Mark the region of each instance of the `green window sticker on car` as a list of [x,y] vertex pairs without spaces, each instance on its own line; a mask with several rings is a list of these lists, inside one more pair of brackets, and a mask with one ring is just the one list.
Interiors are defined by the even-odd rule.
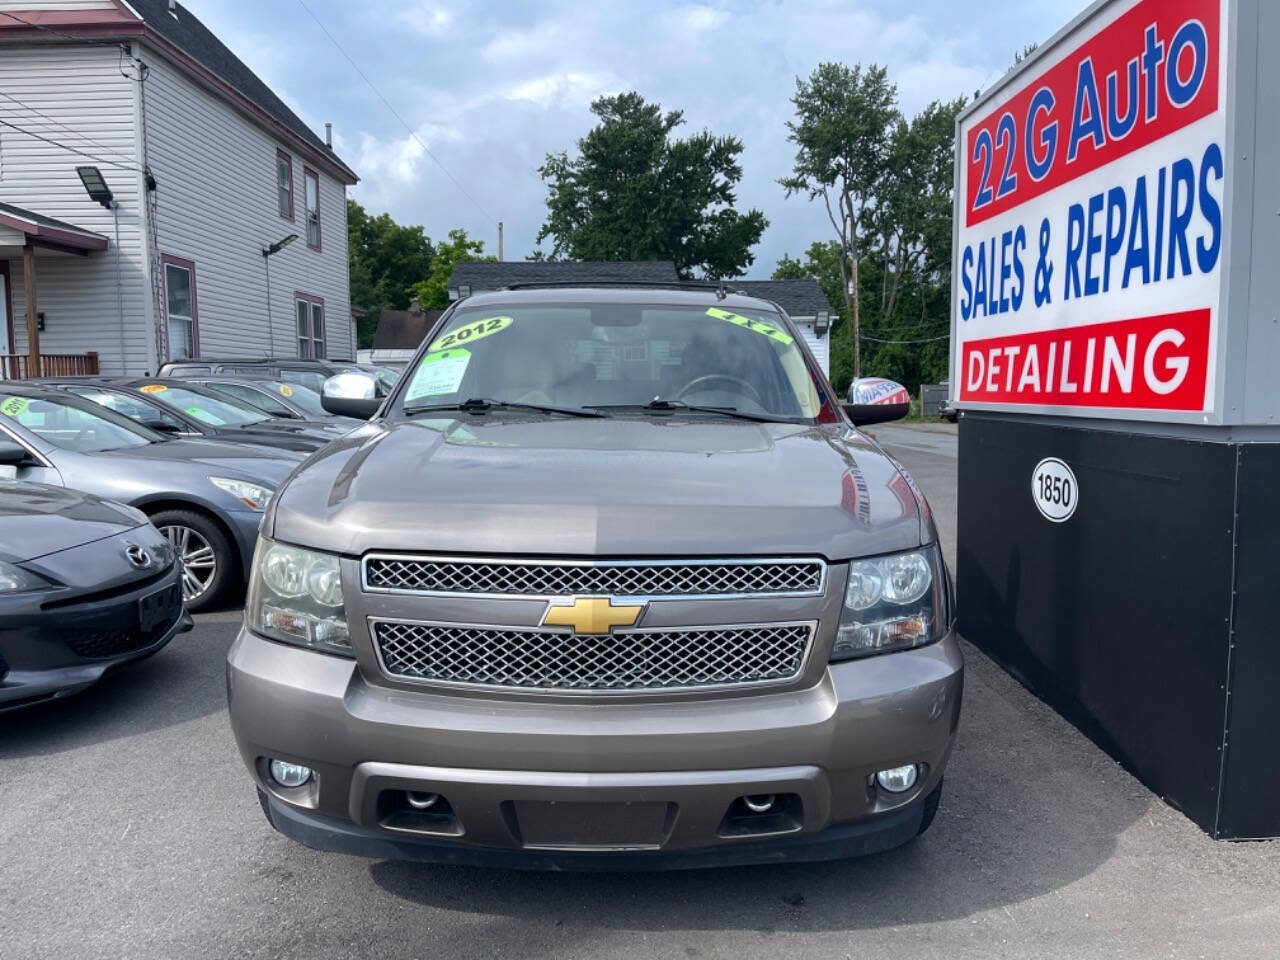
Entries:
[[27,410],[31,402],[28,398],[12,396],[0,403],[0,413],[13,418],[17,418]]
[[429,352],[433,352],[466,345],[476,340],[501,332],[513,323],[513,318],[509,316],[497,316],[468,323],[449,332],[436,339],[428,348]]
[[411,401],[424,397],[447,395],[457,392],[471,359],[471,353],[464,349],[452,349],[429,353],[424,356],[406,394],[406,400]]
[[198,406],[190,406],[185,408],[186,413],[196,419],[204,423],[215,426],[220,426],[225,425],[226,421],[209,412]]
[[769,324],[718,308],[710,308],[705,312],[709,316],[729,322],[770,338],[782,344],[789,345],[793,343],[793,338],[785,332]]

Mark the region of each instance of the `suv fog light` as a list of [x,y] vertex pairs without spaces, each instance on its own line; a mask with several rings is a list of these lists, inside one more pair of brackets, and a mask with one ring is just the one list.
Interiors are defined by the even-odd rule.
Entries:
[[880,787],[890,793],[903,793],[915,786],[918,776],[918,767],[914,764],[879,771],[876,775],[876,780]]
[[272,778],[281,786],[288,788],[293,788],[301,786],[309,781],[313,774],[312,769],[304,765],[289,762],[276,759],[271,759],[269,769]]
[[407,802],[414,810],[426,810],[434,806],[439,799],[439,794],[435,793],[410,791],[407,794]]
[[772,794],[766,795],[758,795],[744,796],[742,799],[744,806],[753,813],[758,814],[766,813],[772,810],[776,802],[776,796]]

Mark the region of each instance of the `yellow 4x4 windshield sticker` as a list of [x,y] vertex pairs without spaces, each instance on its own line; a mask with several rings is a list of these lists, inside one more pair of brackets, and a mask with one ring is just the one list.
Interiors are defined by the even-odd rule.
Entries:
[[424,397],[439,396],[455,393],[459,388],[471,358],[470,351],[463,349],[453,349],[428,353],[422,360],[405,397],[408,402]]
[[788,345],[793,344],[793,338],[785,332],[769,324],[718,308],[709,308],[706,312],[708,316],[723,320],[768,337],[780,343]]
[[499,316],[479,320],[463,325],[437,338],[428,348],[428,353],[467,345],[474,341],[502,331],[513,323],[513,318],[509,316]]
[[13,418],[17,418],[27,410],[31,401],[27,398],[16,396],[12,396],[0,403],[0,413]]

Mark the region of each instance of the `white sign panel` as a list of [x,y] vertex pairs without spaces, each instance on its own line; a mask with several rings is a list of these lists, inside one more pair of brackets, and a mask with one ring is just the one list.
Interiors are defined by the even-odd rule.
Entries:
[[961,407],[1155,419],[1201,419],[1213,413],[1224,234],[1227,0],[1118,0],[1100,8],[1022,75],[962,119],[959,127],[951,382],[954,402]]

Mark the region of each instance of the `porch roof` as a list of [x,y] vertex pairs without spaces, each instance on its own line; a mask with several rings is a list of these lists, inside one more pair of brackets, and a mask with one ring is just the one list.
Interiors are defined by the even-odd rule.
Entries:
[[0,226],[23,234],[26,240],[34,245],[51,247],[81,253],[106,249],[109,243],[106,237],[65,222],[5,203],[0,202]]

